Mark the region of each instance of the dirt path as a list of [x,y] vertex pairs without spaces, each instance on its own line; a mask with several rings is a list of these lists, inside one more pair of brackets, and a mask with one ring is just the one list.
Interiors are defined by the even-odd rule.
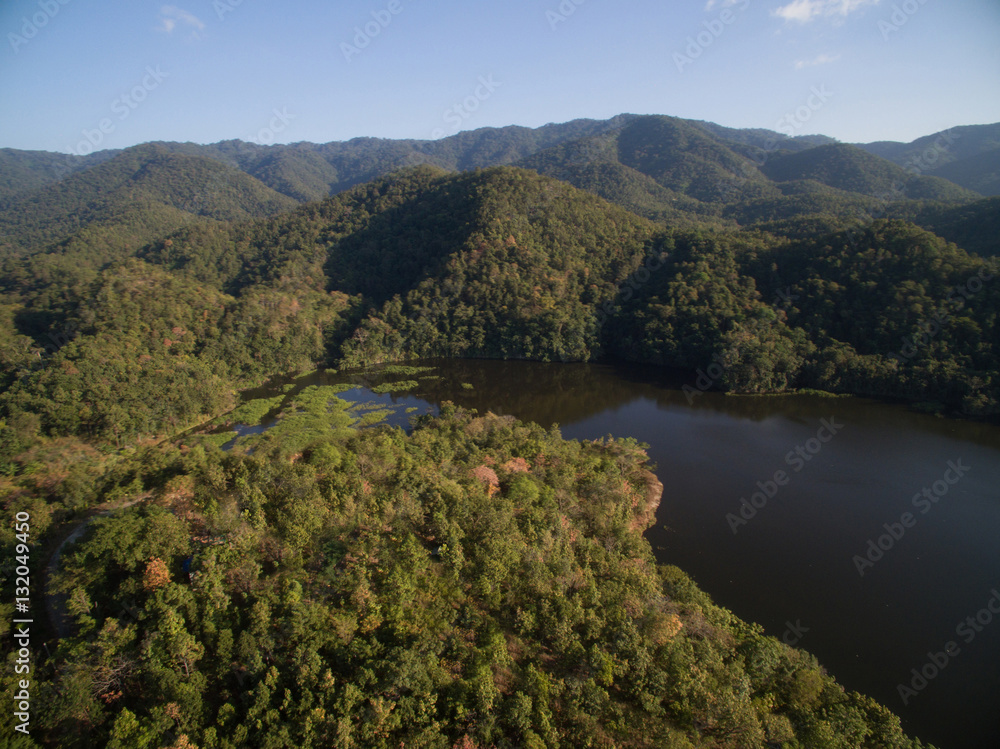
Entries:
[[136,504],[148,497],[139,497],[117,505],[95,508],[94,513],[77,524],[64,539],[57,548],[50,558],[46,568],[45,591],[45,607],[48,618],[53,631],[60,640],[67,637],[73,633],[73,625],[68,615],[67,608],[68,595],[64,593],[54,593],[49,590],[53,576],[58,571],[62,556],[67,547],[77,542],[84,534],[90,523],[97,518],[111,515],[115,511],[121,510]]

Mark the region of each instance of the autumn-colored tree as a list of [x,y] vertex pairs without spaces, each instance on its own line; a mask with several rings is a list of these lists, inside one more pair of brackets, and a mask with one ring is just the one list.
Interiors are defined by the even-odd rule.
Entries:
[[143,578],[143,586],[145,590],[152,591],[162,587],[171,582],[170,572],[166,564],[162,559],[154,557],[150,559],[146,566]]

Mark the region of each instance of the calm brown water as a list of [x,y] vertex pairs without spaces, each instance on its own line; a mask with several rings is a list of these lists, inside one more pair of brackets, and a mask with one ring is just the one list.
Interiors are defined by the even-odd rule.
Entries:
[[[351,391],[341,397],[431,410],[444,401],[559,427],[566,438],[634,437],[646,443],[666,489],[655,526],[646,533],[660,561],[681,566],[720,604],[765,627],[768,633],[811,651],[847,688],[867,693],[902,716],[906,729],[943,749],[975,749],[1000,747],[1000,612],[1000,490],[1000,427],[921,415],[899,406],[852,398],[786,397],[731,397],[708,392],[690,400],[679,388],[686,383],[654,369],[605,365],[477,361],[431,361],[441,379],[421,381],[421,388],[401,396],[377,396],[366,390]],[[345,380],[318,375],[294,381],[303,385]],[[913,690],[901,697],[900,684]],[[401,407],[397,423],[407,423]]]

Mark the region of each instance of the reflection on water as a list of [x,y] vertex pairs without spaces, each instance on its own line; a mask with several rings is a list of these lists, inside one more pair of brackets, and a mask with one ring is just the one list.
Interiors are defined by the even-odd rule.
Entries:
[[[397,406],[391,423],[407,425],[406,407],[427,413],[446,399],[465,407],[505,414],[559,428],[567,439],[630,436],[646,442],[665,490],[656,525],[646,533],[660,561],[683,567],[720,603],[744,618],[762,623],[768,632],[810,650],[846,687],[868,693],[902,716],[907,729],[942,748],[992,747],[1000,724],[994,711],[1000,700],[1000,617],[966,644],[955,629],[982,609],[1000,586],[1000,426],[943,419],[868,400],[809,396],[733,397],[709,392],[689,398],[680,388],[691,380],[653,368],[605,365],[443,360],[419,363],[436,371],[398,379],[418,379],[419,387],[402,395],[377,395],[360,387],[341,396],[350,400]],[[961,652],[904,707],[897,689],[952,639],[961,643]],[[897,538],[861,576],[855,559],[909,511],[915,522]],[[971,468],[923,514],[913,498],[941,481],[954,460]],[[350,381],[369,388],[383,380],[376,376],[319,374],[293,381],[299,387]],[[820,431],[825,418],[841,426],[834,435]],[[747,509],[742,499],[761,505]]]

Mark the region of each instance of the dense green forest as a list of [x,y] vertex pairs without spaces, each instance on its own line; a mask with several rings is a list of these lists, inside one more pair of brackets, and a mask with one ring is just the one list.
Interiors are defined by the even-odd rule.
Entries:
[[[0,343],[5,391],[0,397],[9,424],[22,424],[22,437],[70,435],[124,442],[172,433],[231,407],[235,391],[278,374],[326,360],[354,366],[434,356],[586,361],[609,357],[695,370],[728,356],[718,387],[742,393],[812,388],[904,399],[971,416],[995,415],[1000,407],[996,342],[998,295],[993,265],[906,221],[878,219],[854,230],[832,216],[794,216],[753,229],[683,228],[659,225],[550,178],[506,166],[456,175],[420,166],[276,217],[243,223],[195,222],[132,252],[68,246],[7,258],[3,310],[9,321]],[[957,231],[963,214],[926,208]]]
[[642,446],[628,440],[577,442],[511,419],[444,408],[440,417],[422,417],[410,435],[386,427],[360,430],[342,402],[329,392],[314,392],[288,408],[290,420],[303,409],[326,423],[305,446],[269,433],[230,455],[210,446],[151,447],[131,452],[100,472],[91,453],[59,450],[68,474],[20,478],[10,509],[30,511],[38,533],[92,492],[103,501],[135,497],[140,503],[92,521],[84,538],[68,550],[51,584],[65,631],[36,673],[34,735],[43,743],[67,747],[397,747],[557,746],[716,747],[921,747],[903,735],[897,718],[865,696],[846,692],[807,654],[785,645],[715,605],[677,568],[657,566],[641,533],[653,518],[662,487],[648,470]]
[[[809,655],[783,645],[713,604],[679,570],[657,566],[643,537],[660,491],[641,446],[627,440],[578,444],[529,424],[456,410],[418,419],[411,432],[378,425],[382,412],[349,407],[332,389],[305,390],[281,415],[280,427],[222,452],[232,433],[197,438],[188,429],[231,422],[242,391],[276,376],[328,366],[350,369],[430,357],[636,362],[695,374],[710,387],[739,394],[813,389],[901,400],[947,415],[993,419],[1000,413],[998,200],[936,172],[991,153],[991,129],[965,131],[939,169],[913,170],[911,161],[936,143],[848,145],[661,117],[622,116],[611,121],[480,131],[431,142],[366,140],[320,146],[153,144],[82,158],[3,150],[0,163],[0,495],[8,512],[30,512],[39,565],[71,530],[92,517],[81,541],[67,548],[47,579],[56,623],[38,664],[37,740],[60,746],[419,746],[916,747],[887,710],[838,686]],[[256,401],[240,407],[261,414],[276,404]]]

